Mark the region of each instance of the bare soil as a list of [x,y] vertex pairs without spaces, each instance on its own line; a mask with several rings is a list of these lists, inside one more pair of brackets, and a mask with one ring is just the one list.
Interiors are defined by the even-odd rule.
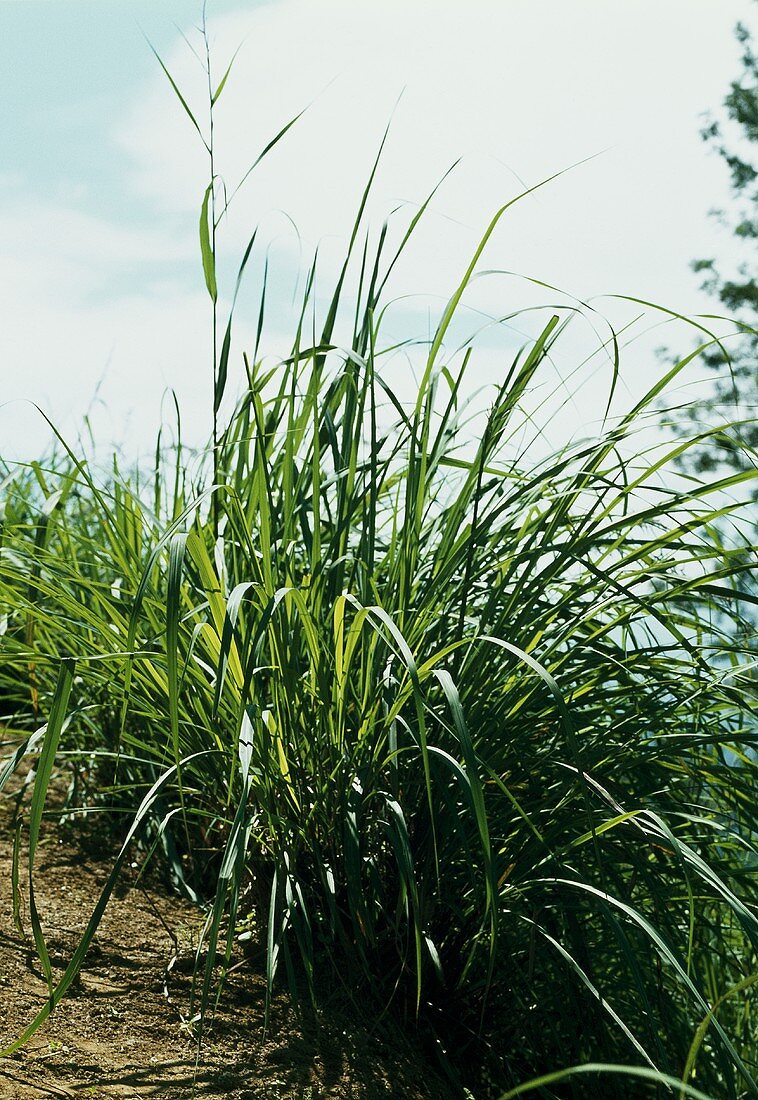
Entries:
[[[254,959],[240,959],[232,970],[210,1032],[205,1034],[200,1051],[186,1024],[193,953],[203,916],[197,908],[169,894],[156,879],[138,881],[136,868],[130,868],[109,904],[81,974],[53,1014],[18,1053],[0,1061],[0,1100],[42,1100],[53,1097],[191,1100],[321,1100],[325,1098],[447,1100],[458,1095],[433,1070],[412,1043],[393,1024],[372,1032],[365,1028],[348,999],[334,995],[304,1020],[283,993],[274,999],[268,1031],[263,1033],[265,982]],[[73,953],[106,879],[113,843],[93,825],[61,825],[58,812],[48,820],[35,864],[35,895],[54,968],[61,974]],[[23,937],[13,923],[11,885],[13,806],[7,801],[0,806],[0,1048],[16,1039],[45,1001],[47,989],[23,911]],[[22,895],[26,863],[21,855]]]

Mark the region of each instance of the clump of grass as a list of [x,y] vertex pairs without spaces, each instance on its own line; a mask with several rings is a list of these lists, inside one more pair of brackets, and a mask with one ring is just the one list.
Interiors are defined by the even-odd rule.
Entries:
[[[176,886],[208,905],[192,1009],[202,1031],[235,948],[235,929],[254,912],[263,926],[269,987],[282,971],[300,997],[330,974],[378,1013],[390,1004],[431,1029],[455,1060],[488,1060],[512,1096],[535,1074],[557,1095],[593,1095],[601,1071],[606,1095],[633,1096],[648,1082],[680,1081],[683,1094],[739,1097],[755,1089],[755,1042],[755,730],[746,642],[752,601],[739,526],[744,473],[705,483],[666,473],[684,449],[707,443],[707,435],[635,454],[635,439],[685,360],[596,438],[537,455],[522,448],[529,398],[574,311],[547,311],[540,331],[513,358],[472,438],[466,380],[477,360],[475,343],[451,353],[445,341],[502,208],[495,216],[437,324],[411,404],[387,384],[382,294],[395,261],[385,235],[353,257],[362,227],[359,214],[343,271],[320,324],[309,276],[295,338],[274,366],[246,356],[246,387],[228,424],[217,422],[229,370],[231,319],[213,364],[214,437],[204,472],[191,482],[182,450],[158,455],[149,479],[117,472],[104,480],[62,443],[49,461],[6,473],[0,603],[8,618],[1,675],[6,708],[28,733],[16,756],[41,749],[29,818],[29,910],[51,997],[22,1038],[30,1036],[65,992],[84,957],[130,843],[140,830],[162,853]],[[101,764],[92,774],[112,804],[132,806],[129,830],[98,909],[63,979],[55,985],[33,899],[34,853],[49,775],[60,752]],[[202,204],[201,246],[215,329],[219,328],[212,179]],[[337,345],[338,318],[355,317],[350,339]],[[349,263],[359,268],[358,291],[345,302]]]

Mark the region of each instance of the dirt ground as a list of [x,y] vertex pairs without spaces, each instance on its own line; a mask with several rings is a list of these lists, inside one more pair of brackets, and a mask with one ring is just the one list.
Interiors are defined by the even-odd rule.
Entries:
[[[108,906],[80,976],[51,1017],[18,1053],[0,1061],[0,1100],[42,1100],[53,1097],[190,1100],[321,1100],[325,1098],[447,1100],[456,1095],[398,1032],[367,1033],[347,1003],[327,1003],[303,1021],[283,994],[274,1001],[268,1032],[263,1034],[264,981],[254,962],[241,960],[232,972],[211,1031],[199,1052],[182,1017],[186,1016],[193,949],[203,916],[192,905],[168,894],[156,881],[135,884],[136,872],[131,868]],[[35,894],[53,965],[59,975],[70,958],[98,898],[108,870],[104,839],[91,826],[60,829],[54,815],[44,831],[35,866]],[[5,1046],[21,1032],[44,1002],[47,988],[34,949],[27,916],[22,910],[23,938],[13,923],[11,888],[12,830],[11,804],[6,799],[0,805],[0,1045]],[[21,863],[22,895],[25,866]]]

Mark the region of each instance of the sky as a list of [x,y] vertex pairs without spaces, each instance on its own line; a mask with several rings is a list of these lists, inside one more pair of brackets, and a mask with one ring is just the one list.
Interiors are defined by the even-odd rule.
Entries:
[[[712,310],[688,266],[695,257],[728,254],[729,241],[707,212],[728,200],[726,171],[698,137],[704,111],[716,110],[739,66],[733,24],[751,13],[749,0],[625,0],[466,0],[270,0],[266,3],[208,0],[208,28],[215,82],[239,49],[216,111],[217,170],[231,188],[281,125],[308,108],[236,196],[220,235],[221,310],[229,307],[236,264],[253,229],[259,227],[258,245],[239,299],[231,387],[242,384],[241,351],[253,341],[264,256],[270,256],[271,294],[263,351],[274,360],[290,351],[293,293],[317,247],[322,294],[339,267],[358,201],[388,121],[391,125],[365,220],[376,235],[389,212],[400,227],[454,162],[390,287],[392,334],[425,337],[433,328],[495,209],[550,177],[557,176],[510,207],[491,239],[479,267],[501,273],[478,279],[468,293],[457,338],[484,326],[473,379],[486,386],[501,378],[509,355],[538,322],[530,316],[504,325],[490,323],[539,302],[587,300],[597,312],[578,324],[555,371],[569,396],[569,421],[592,422],[603,403],[610,370],[602,355],[585,388],[571,389],[572,368],[596,347],[603,314],[622,326],[641,311],[613,294],[644,298],[686,315]],[[204,127],[206,77],[196,56],[201,6],[193,0],[0,0],[0,379],[0,456],[25,460],[39,455],[51,433],[36,404],[72,443],[88,410],[97,440],[146,453],[176,391],[187,438],[199,443],[209,431],[209,325],[196,226],[209,172],[204,149],[150,48],[153,44]],[[630,400],[661,373],[653,348],[691,335],[671,336],[662,314],[649,313],[624,368],[621,388]],[[405,358],[391,367],[400,390],[412,391],[414,363]]]

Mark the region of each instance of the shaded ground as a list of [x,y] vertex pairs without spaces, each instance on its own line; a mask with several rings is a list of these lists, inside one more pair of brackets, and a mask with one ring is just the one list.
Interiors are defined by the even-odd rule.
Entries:
[[[0,1099],[5,1100],[43,1100],[50,1097],[105,1098],[159,1097],[174,1100],[320,1100],[324,1098],[447,1100],[453,1095],[408,1042],[395,1032],[369,1034],[358,1022],[348,1003],[336,997],[303,1022],[283,995],[274,1002],[268,1034],[263,1034],[264,980],[251,961],[241,960],[233,971],[213,1027],[199,1055],[181,1015],[187,1010],[192,955],[202,918],[193,906],[167,894],[157,883],[139,884],[132,868],[110,902],[79,978],[51,1017],[18,1054],[0,1061]],[[70,958],[106,879],[108,843],[91,827],[60,827],[52,818],[38,850],[35,872],[35,894],[53,965],[60,974]],[[12,806],[5,801],[0,808],[0,1047],[13,1040],[31,1020],[45,999],[46,989],[23,910],[24,937],[14,925],[10,882],[13,841]],[[22,894],[25,866],[21,860]]]

